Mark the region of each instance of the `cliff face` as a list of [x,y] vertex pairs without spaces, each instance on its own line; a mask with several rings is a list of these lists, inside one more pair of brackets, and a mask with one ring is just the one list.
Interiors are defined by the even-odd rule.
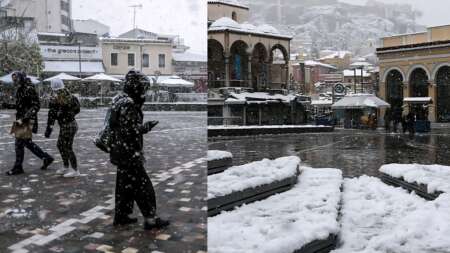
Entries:
[[242,2],[250,6],[250,23],[268,23],[278,28],[282,31],[293,33],[295,37],[292,43],[291,52],[303,51],[313,55],[324,49],[348,50],[359,56],[372,53],[378,45],[379,38],[388,35],[421,31],[425,28],[416,23],[416,19],[422,14],[412,9],[411,5],[387,4],[373,1],[364,6],[342,3],[336,0],[250,0]]

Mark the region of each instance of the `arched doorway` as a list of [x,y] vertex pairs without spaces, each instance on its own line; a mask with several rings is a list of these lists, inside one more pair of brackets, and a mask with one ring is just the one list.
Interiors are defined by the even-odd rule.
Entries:
[[271,48],[270,55],[269,63],[271,63],[269,76],[268,81],[272,87],[278,86],[280,88],[287,89],[288,75],[287,76],[288,70],[288,66],[289,58],[287,50],[280,44],[276,44]]
[[238,87],[246,86],[245,84],[248,78],[248,56],[247,51],[248,47],[245,42],[239,40],[233,43],[230,50],[230,73],[231,71],[230,80],[231,86]]
[[401,73],[397,70],[390,70],[386,78],[386,94],[387,102],[391,105],[391,109],[392,111],[396,111],[401,110],[403,103],[403,86],[402,88],[403,81],[403,77]]
[[409,79],[410,87],[410,96],[413,97],[428,97],[428,81],[429,79],[427,74],[425,70],[421,68],[416,68],[411,74]]
[[208,86],[210,88],[215,88],[224,87],[225,77],[225,64],[224,49],[222,45],[217,40],[210,39],[208,42]]
[[267,66],[266,62],[268,57],[268,54],[266,48],[263,44],[259,43],[254,46],[254,48],[252,54],[252,59],[251,68],[252,78],[251,82],[252,84],[252,88],[256,91],[263,89],[268,86],[267,85]]
[[450,66],[444,66],[439,69],[436,75],[437,95],[437,122],[450,122]]

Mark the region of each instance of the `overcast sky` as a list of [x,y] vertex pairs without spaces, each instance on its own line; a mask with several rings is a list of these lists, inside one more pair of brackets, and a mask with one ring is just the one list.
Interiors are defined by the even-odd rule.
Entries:
[[190,47],[193,52],[206,54],[207,49],[207,23],[206,0],[94,0],[72,0],[74,19],[95,19],[109,26],[110,26],[112,35],[118,35],[133,29],[133,10],[128,6],[138,4],[142,4],[143,8],[137,10],[136,21],[138,27],[155,33],[179,35],[185,39],[185,44]]
[[[412,5],[416,9],[422,11],[423,17],[417,21],[419,24],[427,26],[434,26],[441,25],[450,24],[450,0],[376,0],[378,1],[388,3],[408,3]],[[368,1],[373,1],[371,0],[339,0],[342,2],[354,3],[359,4],[363,4]]]

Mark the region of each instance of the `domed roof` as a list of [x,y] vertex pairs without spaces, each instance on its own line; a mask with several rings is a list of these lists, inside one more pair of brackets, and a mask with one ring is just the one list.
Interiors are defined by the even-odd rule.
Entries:
[[241,25],[235,21],[230,18],[226,17],[222,17],[211,24],[210,28],[222,28],[226,27],[227,28],[231,28],[240,29],[241,27]]
[[259,32],[266,33],[275,34],[279,34],[279,31],[275,28],[274,27],[267,24],[263,24],[263,25],[258,26],[258,28],[257,28]]

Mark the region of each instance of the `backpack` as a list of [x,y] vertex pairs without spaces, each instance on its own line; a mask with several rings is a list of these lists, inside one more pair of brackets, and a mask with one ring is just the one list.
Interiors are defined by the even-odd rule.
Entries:
[[81,107],[80,103],[77,97],[73,95],[72,94],[71,102],[71,106],[74,116],[80,113]]

